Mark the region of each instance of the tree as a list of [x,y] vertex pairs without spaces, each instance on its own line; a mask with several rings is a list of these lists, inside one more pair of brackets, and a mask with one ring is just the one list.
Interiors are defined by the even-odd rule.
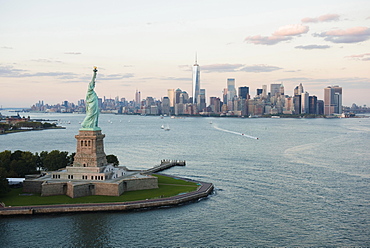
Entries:
[[0,152],[0,168],[4,168],[6,170],[4,171],[9,171],[10,167],[11,157],[11,153],[12,155],[11,151],[7,150],[6,150],[2,152]]
[[43,164],[43,168],[49,171],[54,171],[63,168],[67,166],[69,161],[68,158],[68,152],[61,152],[57,150],[54,150],[49,153],[46,154],[42,154],[43,152],[39,153],[43,155],[45,155],[44,159],[43,157],[42,160]]
[[72,153],[72,154],[68,156],[68,166],[73,166],[74,158],[76,154],[77,153]]
[[6,170],[4,168],[0,167],[0,195],[4,194],[8,192],[9,192],[10,188],[9,189],[8,181],[6,177]]
[[118,166],[119,164],[119,162],[117,156],[116,156],[112,154],[106,156],[108,164],[109,163],[113,163],[114,166]]

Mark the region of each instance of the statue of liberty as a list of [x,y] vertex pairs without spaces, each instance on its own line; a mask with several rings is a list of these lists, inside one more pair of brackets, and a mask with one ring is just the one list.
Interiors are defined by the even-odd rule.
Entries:
[[92,79],[88,86],[88,88],[86,96],[86,103],[85,101],[86,107],[86,116],[84,120],[81,125],[83,127],[79,130],[93,130],[93,131],[97,130],[101,130],[98,126],[99,109],[98,104],[98,97],[94,90],[95,84],[95,80],[97,72],[97,67],[94,67],[94,71],[93,69],[94,74]]

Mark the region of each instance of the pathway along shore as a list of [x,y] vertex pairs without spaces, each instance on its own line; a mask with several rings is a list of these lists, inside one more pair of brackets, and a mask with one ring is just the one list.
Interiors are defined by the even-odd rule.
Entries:
[[184,178],[176,177],[180,179],[197,183],[200,185],[196,191],[186,193],[170,197],[127,202],[102,203],[80,204],[47,205],[33,206],[28,206],[10,207],[0,208],[0,216],[15,215],[26,215],[41,214],[60,213],[83,212],[112,211],[125,211],[143,209],[157,208],[167,206],[174,206],[188,202],[195,201],[206,197],[212,193],[214,189],[213,183],[202,182]]

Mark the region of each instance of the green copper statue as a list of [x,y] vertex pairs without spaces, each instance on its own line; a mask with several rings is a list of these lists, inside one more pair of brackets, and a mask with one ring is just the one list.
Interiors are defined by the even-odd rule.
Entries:
[[98,104],[98,99],[97,95],[94,90],[95,84],[95,80],[97,72],[97,67],[94,67],[94,71],[93,69],[94,74],[92,79],[90,83],[89,84],[86,96],[86,116],[84,120],[81,125],[83,127],[79,130],[93,130],[93,131],[97,130],[101,130],[98,126],[99,109]]

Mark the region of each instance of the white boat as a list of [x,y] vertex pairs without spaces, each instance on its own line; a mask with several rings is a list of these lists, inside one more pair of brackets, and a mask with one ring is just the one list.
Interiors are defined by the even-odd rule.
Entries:
[[164,129],[166,127],[163,125],[162,124],[161,129]]
[[163,129],[166,131],[169,131],[170,129],[169,125],[165,125],[167,126]]

